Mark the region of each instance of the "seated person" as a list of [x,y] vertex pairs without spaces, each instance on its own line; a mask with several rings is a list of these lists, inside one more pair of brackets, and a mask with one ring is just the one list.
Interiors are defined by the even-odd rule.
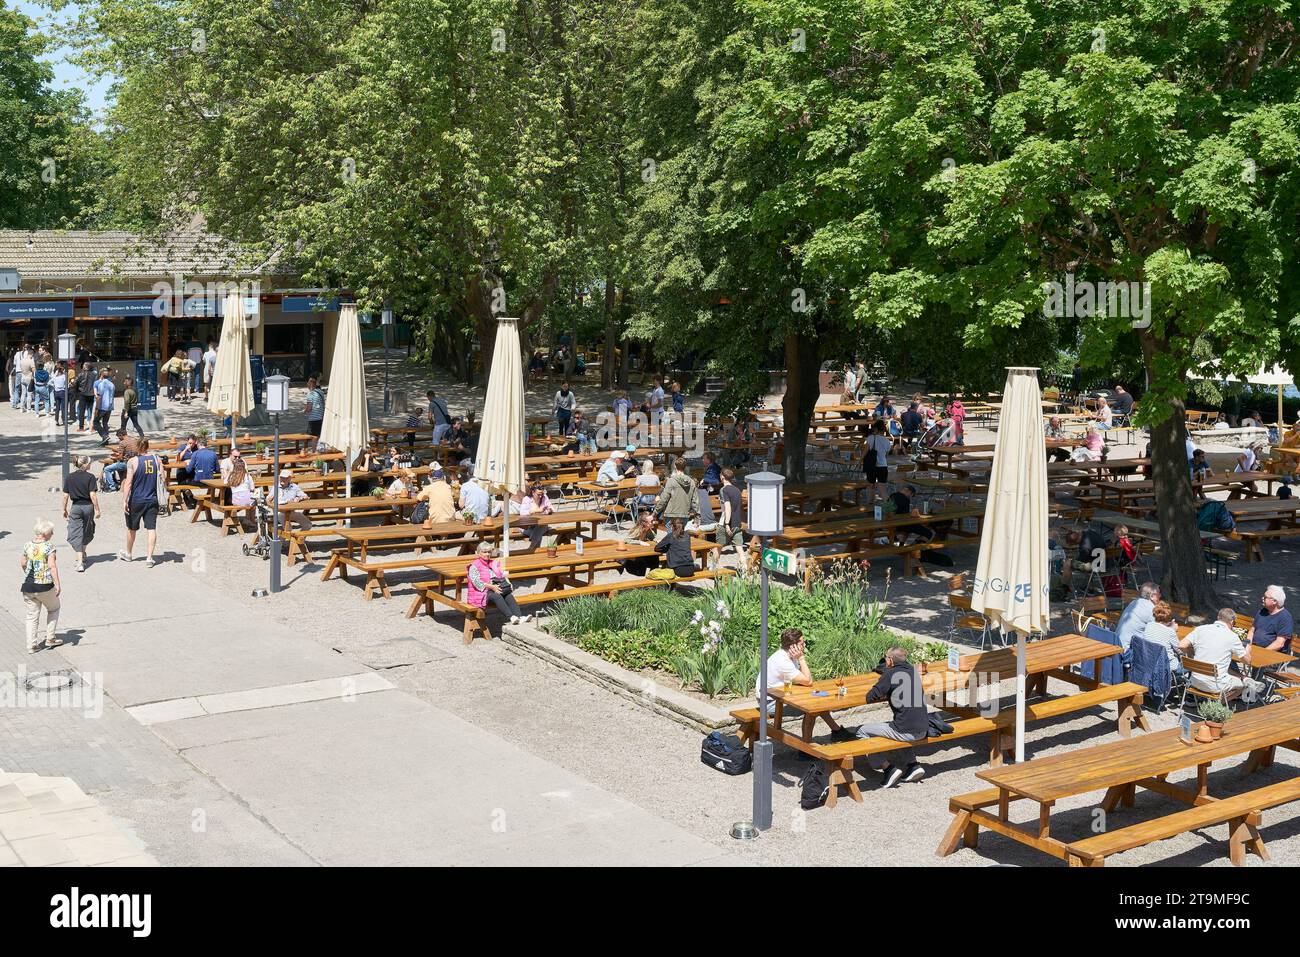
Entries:
[[[920,517],[920,510],[913,507],[912,501],[918,491],[915,486],[908,484],[902,486],[888,497],[894,515],[901,516],[909,515]],[[935,539],[936,531],[928,525],[919,523],[896,527],[894,531],[895,544],[904,545],[910,535],[915,534],[921,542],[929,543]]]
[[417,495],[417,501],[426,501],[428,505],[428,516],[424,524],[428,526],[450,522],[455,519],[455,505],[451,488],[446,475],[437,462],[432,464],[428,482]]
[[[1065,439],[1067,435],[1063,427],[1061,417],[1052,415],[1045,428],[1045,439]],[[1048,461],[1068,461],[1070,457],[1070,451],[1066,448],[1057,446],[1047,448],[1046,453]]]
[[190,466],[188,470],[190,483],[199,484],[207,480],[211,479],[219,473],[219,462],[216,453],[208,448],[208,441],[206,436],[198,440],[197,447],[190,456],[189,460]]
[[[1211,467],[1207,460],[1204,450],[1198,448],[1194,450],[1190,465],[1193,483],[1203,483],[1212,473]],[[1198,490],[1200,497],[1204,498],[1204,493]]]
[[641,464],[640,471],[635,478],[637,493],[637,504],[644,508],[652,507],[658,497],[662,484],[659,476],[654,470],[653,461],[649,458],[645,458]]
[[711,493],[716,492],[721,486],[721,468],[711,452],[705,451],[702,456],[703,472],[699,485]]
[[[858,738],[881,737],[900,742],[924,741],[929,735],[929,722],[922,683],[919,675],[910,663],[905,649],[894,647],[887,652],[880,670],[880,677],[867,696],[867,703],[887,701],[893,713],[892,721],[863,724],[855,730]],[[885,773],[884,787],[891,788],[904,781],[909,782],[919,781],[924,775],[924,770],[917,761],[913,748],[904,748],[890,752],[886,763],[877,769]],[[872,755],[867,758],[874,768],[878,756]]]
[[[640,513],[636,522],[623,539],[624,543],[630,545],[646,545],[655,543],[658,527],[658,523],[652,511],[646,510]],[[658,555],[628,558],[620,560],[621,572],[629,572],[644,577],[648,571],[659,566],[660,561]]]
[[1182,651],[1175,624],[1171,606],[1163,600],[1155,603],[1152,614],[1152,620],[1147,623],[1140,637],[1165,649],[1169,665],[1171,676],[1185,672],[1182,666]]
[[459,506],[462,511],[470,511],[475,522],[481,522],[489,513],[491,506],[491,497],[481,480],[474,478],[461,485]]
[[615,485],[623,479],[635,473],[635,465],[627,465],[627,453],[621,449],[615,449],[601,466],[597,474],[596,482],[600,485]]
[[1294,631],[1293,615],[1284,607],[1286,597],[1284,589],[1278,585],[1271,585],[1266,588],[1263,596],[1261,609],[1257,612],[1247,635],[1247,640],[1250,644],[1286,653]]
[[597,445],[595,437],[596,431],[595,424],[586,419],[583,410],[575,409],[566,426],[564,435],[570,439],[566,446],[574,449],[578,454],[597,453]]
[[[782,686],[787,682],[795,686],[807,687],[814,684],[806,658],[806,643],[801,628],[787,628],[780,635],[780,647],[770,655],[766,664],[768,690]],[[828,712],[821,716],[832,731],[833,738],[837,740],[850,740],[854,738],[853,734],[840,726]],[[768,716],[774,714],[775,702],[770,696],[765,704],[757,699],[761,689],[760,681],[756,681],[755,696],[760,708],[765,710]]]
[[1214,677],[1192,674],[1189,683],[1200,690],[1223,694],[1229,702],[1241,696],[1244,688],[1243,678],[1231,671],[1234,656],[1239,657],[1249,667],[1250,645],[1243,645],[1233,628],[1236,617],[1233,608],[1222,608],[1218,614],[1216,621],[1193,629],[1178,645],[1189,658],[1215,666],[1216,673]]
[[910,449],[915,441],[920,435],[924,427],[924,418],[919,409],[918,402],[914,401],[909,404],[908,409],[902,413],[900,421],[901,434],[905,441],[906,446]]
[[107,491],[117,491],[120,487],[126,473],[129,461],[139,455],[139,443],[136,437],[128,436],[126,428],[119,428],[117,432],[118,444],[112,449],[112,462],[104,467],[102,478],[103,487]]
[[281,471],[276,491],[281,522],[287,525],[292,522],[300,529],[306,530],[312,527],[311,521],[306,515],[302,515],[292,507],[296,503],[308,499],[307,494],[294,482],[290,471],[286,469]]
[[672,569],[678,578],[689,578],[694,576],[696,569],[691,537],[685,530],[685,522],[679,518],[668,519],[668,531],[655,546],[655,551],[665,555],[665,565]]

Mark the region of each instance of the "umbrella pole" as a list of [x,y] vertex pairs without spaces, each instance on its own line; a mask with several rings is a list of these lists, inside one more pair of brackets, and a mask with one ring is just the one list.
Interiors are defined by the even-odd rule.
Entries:
[[[349,443],[345,457],[344,467],[345,469],[345,497],[350,500],[352,496],[352,470],[351,466],[353,461],[351,445]],[[346,525],[351,528],[351,505],[349,504],[345,511],[346,517]]]
[[1281,442],[1281,437],[1285,430],[1283,418],[1283,385],[1277,384],[1277,424],[1279,439]]
[[1024,759],[1025,712],[1026,706],[1026,665],[1025,634],[1017,631],[1016,715],[1015,730],[1015,763],[1022,763]]
[[503,518],[502,531],[502,551],[503,559],[508,558],[510,553],[509,536],[509,513],[510,495],[503,490],[502,495]]

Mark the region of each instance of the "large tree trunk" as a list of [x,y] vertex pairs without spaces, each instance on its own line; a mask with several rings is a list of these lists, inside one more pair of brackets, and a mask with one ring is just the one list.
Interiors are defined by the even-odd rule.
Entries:
[[615,320],[616,288],[612,277],[607,274],[605,282],[604,310],[605,316],[605,330],[601,364],[601,389],[607,391],[613,389],[616,376],[615,363],[615,346],[617,329]]
[[785,444],[782,470],[789,482],[796,484],[806,482],[805,465],[808,433],[820,388],[819,384],[820,356],[815,339],[802,333],[788,335],[785,342],[786,390],[783,402],[783,413]]
[[631,340],[625,337],[621,343],[622,354],[620,359],[618,375],[618,386],[620,390],[627,390],[629,386],[630,358],[630,350]]
[[[1219,606],[1219,600],[1211,582],[1203,556],[1197,524],[1197,510],[1191,482],[1186,451],[1186,418],[1184,401],[1173,399],[1168,417],[1152,428],[1151,457],[1157,515],[1161,533],[1162,595],[1166,600],[1188,604],[1193,612],[1213,614]],[[1149,378],[1153,356],[1165,346],[1144,331],[1140,335]]]

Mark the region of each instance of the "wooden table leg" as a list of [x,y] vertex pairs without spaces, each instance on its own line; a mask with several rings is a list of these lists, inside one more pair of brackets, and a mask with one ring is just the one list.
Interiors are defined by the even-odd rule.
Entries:
[[966,810],[957,810],[936,852],[937,856],[944,857],[949,856],[957,850],[959,844],[963,844],[968,847],[975,847],[977,842],[978,826],[972,819],[971,813]]
[[1054,803],[1050,801],[1040,803],[1038,831],[1038,835],[1040,839],[1047,839],[1050,835],[1050,811]]

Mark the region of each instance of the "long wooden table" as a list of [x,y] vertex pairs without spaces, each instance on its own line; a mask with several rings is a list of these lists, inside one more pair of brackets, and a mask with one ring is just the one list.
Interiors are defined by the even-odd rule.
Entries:
[[[942,522],[954,522],[956,527],[949,533],[964,537],[979,537],[985,511],[982,506],[943,509],[927,515],[890,515],[878,520],[868,516],[835,519],[839,512],[829,513],[827,520],[811,524],[788,527],[772,540],[778,547],[793,549],[833,544],[847,544],[850,550],[857,551],[863,547],[863,543],[904,526],[936,524]],[[976,531],[972,534],[961,531],[959,527],[963,519],[975,519]]]
[[[1107,814],[1117,814],[1121,806],[1132,807],[1139,787],[1196,807],[1217,801],[1209,792],[1208,771],[1215,762],[1247,755],[1246,774],[1271,764],[1277,746],[1300,751],[1300,698],[1235,714],[1221,739],[1208,743],[1183,744],[1178,728],[1032,760],[1018,765],[979,771],[976,775],[994,787],[996,794],[985,807],[969,805],[963,809],[954,802],[955,819],[939,849],[941,857],[954,852],[961,842],[974,847],[980,826],[1054,857],[1078,863],[1069,843],[1052,834],[1052,809],[1064,799],[1099,791],[1105,792],[1099,807]],[[1020,799],[1038,804],[1037,819],[1024,825],[1010,821],[1009,805]],[[1190,786],[1169,782],[1170,775],[1194,768],[1197,774]]]

